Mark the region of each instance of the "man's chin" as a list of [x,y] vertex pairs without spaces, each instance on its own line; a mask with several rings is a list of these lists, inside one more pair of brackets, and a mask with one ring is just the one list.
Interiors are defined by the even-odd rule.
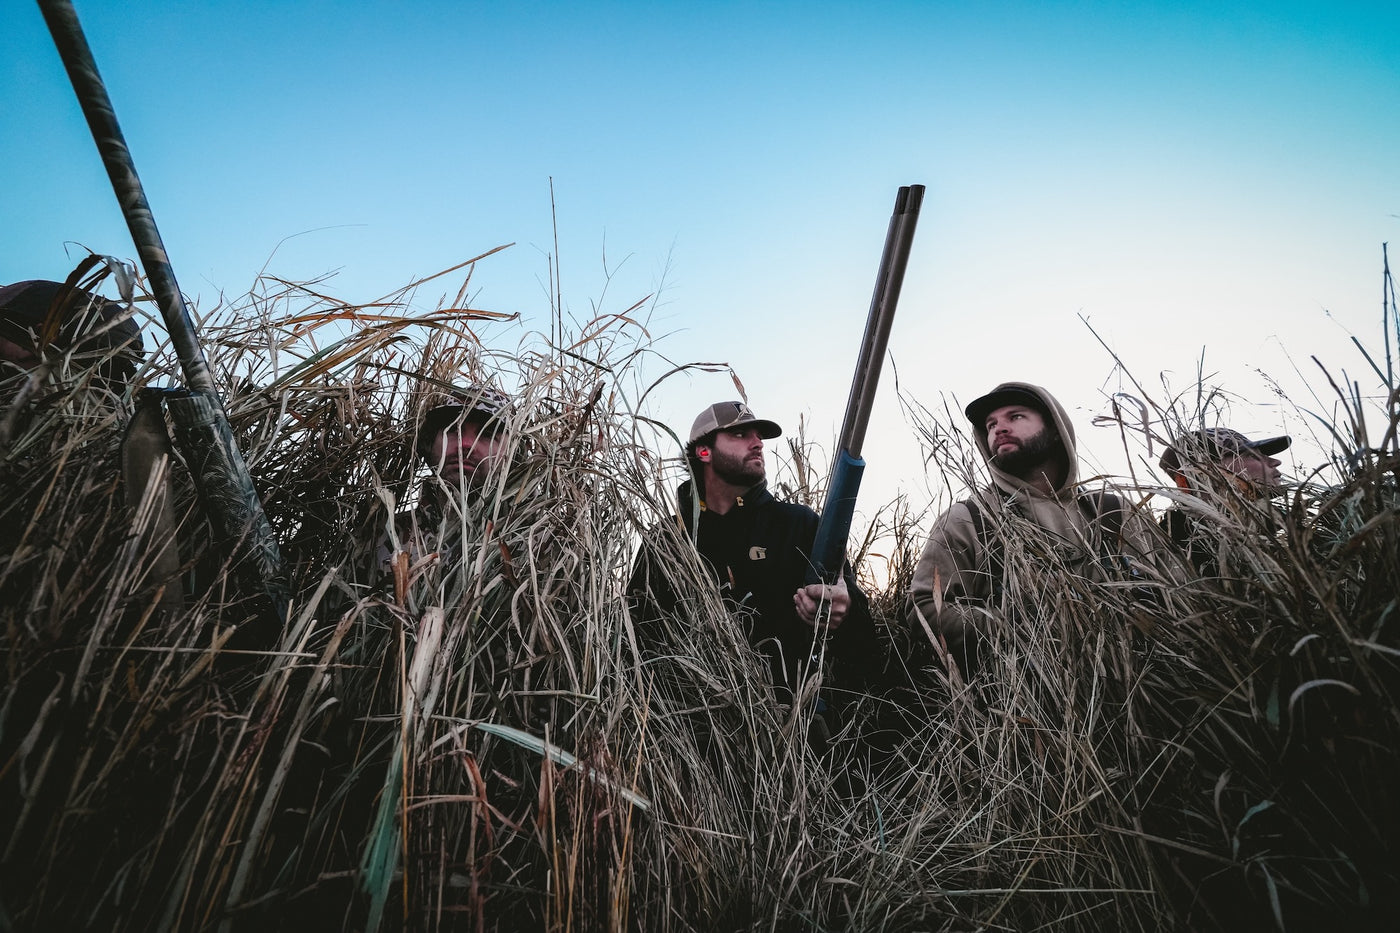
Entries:
[[742,488],[754,486],[765,479],[765,473],[763,469],[736,471],[725,474],[718,474],[720,478],[733,486]]

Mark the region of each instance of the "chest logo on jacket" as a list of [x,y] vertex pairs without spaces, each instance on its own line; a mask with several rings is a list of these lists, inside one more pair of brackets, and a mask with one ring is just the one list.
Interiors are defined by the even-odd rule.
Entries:
[[752,561],[764,560],[766,557],[766,548],[758,546],[754,546],[749,549],[749,559]]

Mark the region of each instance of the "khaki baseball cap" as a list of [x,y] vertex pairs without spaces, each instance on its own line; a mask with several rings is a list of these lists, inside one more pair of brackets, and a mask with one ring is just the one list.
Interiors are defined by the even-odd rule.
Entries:
[[759,419],[755,415],[745,403],[737,401],[728,401],[713,404],[700,413],[694,421],[689,438],[689,443],[693,443],[714,432],[751,424],[758,429],[761,437],[769,439],[781,436],[782,428],[775,422]]

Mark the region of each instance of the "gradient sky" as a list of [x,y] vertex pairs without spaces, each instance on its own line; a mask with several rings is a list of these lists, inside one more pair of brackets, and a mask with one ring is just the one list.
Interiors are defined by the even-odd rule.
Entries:
[[[476,267],[474,306],[523,314],[524,324],[487,334],[505,347],[547,324],[547,257],[554,249],[549,189],[554,182],[564,303],[581,320],[660,291],[650,328],[669,359],[731,362],[759,413],[825,441],[838,429],[895,189],[907,183],[929,188],[891,346],[902,390],[924,404],[964,403],[1006,378],[1043,383],[1067,404],[1093,461],[1117,473],[1126,467],[1113,433],[1088,425],[1122,381],[1081,315],[1148,386],[1190,387],[1203,354],[1210,381],[1249,400],[1233,409],[1234,425],[1255,434],[1308,429],[1281,411],[1258,369],[1302,402],[1292,366],[1315,372],[1310,355],[1365,377],[1349,333],[1379,349],[1381,244],[1400,233],[1400,4],[1390,3],[472,3],[76,2],[184,290],[204,304],[249,290],[261,269],[294,280],[337,272],[325,288],[350,302],[365,302],[506,242],[516,246]],[[0,177],[4,182],[0,281],[64,277],[82,253],[65,243],[130,258],[135,252],[37,6],[16,0],[0,11]],[[871,502],[904,487],[920,502],[932,496],[888,366],[866,450]],[[678,378],[656,394],[651,413],[684,432],[700,407],[735,394],[727,374]],[[460,281],[420,289],[413,306],[429,310]]]

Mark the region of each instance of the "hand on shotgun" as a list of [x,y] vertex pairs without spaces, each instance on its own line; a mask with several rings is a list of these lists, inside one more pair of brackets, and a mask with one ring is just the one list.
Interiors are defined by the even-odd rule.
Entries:
[[840,578],[836,584],[809,584],[797,590],[794,596],[795,607],[799,615],[807,624],[828,630],[836,630],[845,619],[851,604],[851,599],[845,580]]

